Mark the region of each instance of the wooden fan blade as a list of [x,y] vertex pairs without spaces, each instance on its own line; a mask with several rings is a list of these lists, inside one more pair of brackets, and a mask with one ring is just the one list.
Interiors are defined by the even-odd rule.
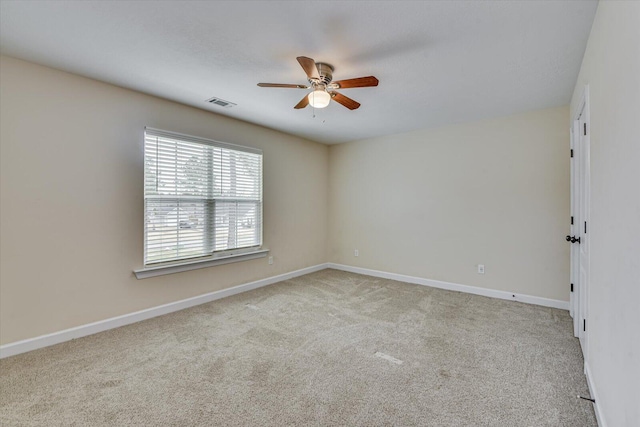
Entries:
[[351,110],[354,110],[360,107],[361,104],[352,99],[337,92],[333,91],[334,92],[330,92],[330,94],[333,100],[339,103],[347,108]]
[[307,57],[301,56],[302,57],[297,57],[297,59],[307,75],[311,79],[320,79],[320,78],[316,64],[313,59]]
[[300,109],[304,108],[309,104],[308,95],[305,95],[301,100],[294,108],[295,109]]
[[366,76],[368,77],[363,77],[344,80],[333,82],[337,87],[342,89],[346,88],[369,87],[378,86],[379,81],[376,77],[372,76]]
[[304,85],[290,84],[267,83],[266,83],[258,83],[257,85],[260,87],[266,87],[287,88],[291,88],[308,89],[309,87]]

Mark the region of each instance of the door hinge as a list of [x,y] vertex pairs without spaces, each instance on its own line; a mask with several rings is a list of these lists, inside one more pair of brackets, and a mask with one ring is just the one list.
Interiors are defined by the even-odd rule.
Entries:
[[570,285],[570,291],[573,292],[574,292],[574,286],[572,282]]
[[584,225],[584,232],[586,235],[587,231],[587,223],[585,220]]
[[570,151],[570,157],[573,158],[574,156],[574,152],[572,148]]
[[587,125],[585,122],[583,125],[583,133],[586,137],[587,131]]
[[574,223],[574,218],[575,217],[571,216],[571,225],[575,224]]
[[583,319],[583,331],[586,332],[586,319]]

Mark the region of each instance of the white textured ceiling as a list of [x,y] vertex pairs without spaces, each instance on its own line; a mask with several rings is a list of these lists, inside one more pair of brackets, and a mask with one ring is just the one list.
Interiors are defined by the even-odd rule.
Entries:
[[[435,1],[415,2],[393,1],[260,1],[256,2],[190,1],[4,1],[0,2],[0,49],[1,53],[83,75],[325,143],[334,143],[516,113],[569,103],[597,5],[595,1]],[[335,66],[334,80],[373,75],[381,81],[379,87],[346,89],[341,92],[363,104],[353,112],[334,102],[324,110],[294,110],[293,106],[306,94],[300,89],[258,88],[257,82],[306,84],[305,75],[295,57],[304,55]],[[226,109],[207,104],[204,100],[215,96],[236,103],[237,107]]]

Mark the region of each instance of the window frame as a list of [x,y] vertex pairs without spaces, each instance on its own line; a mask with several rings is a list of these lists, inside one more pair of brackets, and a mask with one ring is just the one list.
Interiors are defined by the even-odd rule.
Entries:
[[[263,215],[264,155],[262,149],[224,142],[201,137],[158,129],[146,126],[143,133],[143,184],[143,269],[134,271],[138,278],[150,277],[161,274],[165,274],[226,263],[267,256],[268,250],[263,247],[263,231],[264,219]],[[225,198],[212,195],[201,198],[193,197],[194,203],[201,203],[204,211],[209,220],[204,223],[203,234],[203,243],[209,242],[210,253],[206,254],[189,256],[167,260],[149,262],[147,249],[148,235],[147,200],[176,201],[176,206],[181,199],[179,195],[153,196],[149,197],[146,193],[147,165],[147,136],[171,139],[182,142],[199,144],[217,148],[259,155],[259,182],[258,197],[253,199],[244,199],[236,197],[235,203],[254,203],[257,210],[256,215],[259,219],[256,227],[257,245],[238,247],[215,251],[215,240],[216,224],[215,209],[216,201],[225,202]],[[207,183],[211,186],[213,173],[213,169],[210,175],[207,171]],[[215,165],[212,159],[210,165]]]

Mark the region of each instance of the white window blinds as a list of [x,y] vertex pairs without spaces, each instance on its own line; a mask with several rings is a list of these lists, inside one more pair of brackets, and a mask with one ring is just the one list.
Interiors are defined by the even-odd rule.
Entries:
[[214,255],[245,248],[259,248],[262,243],[262,154],[261,150],[213,141],[154,129],[145,128],[144,172],[145,230],[144,261],[145,265]]

